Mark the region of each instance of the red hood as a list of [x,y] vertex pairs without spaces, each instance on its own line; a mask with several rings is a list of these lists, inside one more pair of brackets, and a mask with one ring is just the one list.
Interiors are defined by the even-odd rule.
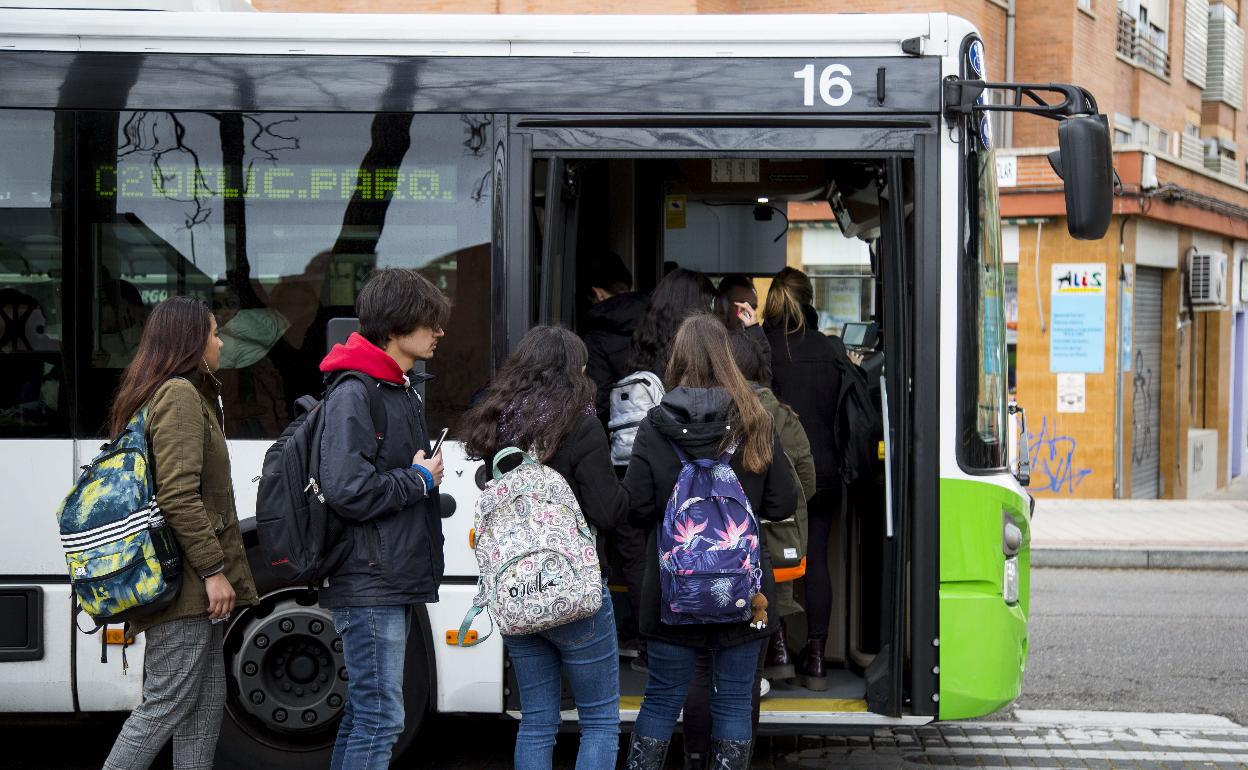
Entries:
[[396,384],[404,384],[404,375],[397,362],[381,349],[364,338],[358,333],[352,333],[345,344],[335,344],[329,353],[320,364],[320,371],[324,373],[339,371],[354,371],[361,372],[377,379]]

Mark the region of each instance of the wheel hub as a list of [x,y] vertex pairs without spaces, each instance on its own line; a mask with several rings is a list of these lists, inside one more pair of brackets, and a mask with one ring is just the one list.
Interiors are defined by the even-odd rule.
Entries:
[[345,704],[347,688],[341,640],[334,631],[331,614],[320,607],[302,605],[291,599],[282,599],[268,615],[248,623],[244,630],[240,648],[231,661],[232,672],[239,686],[238,706],[270,728],[284,732],[299,732],[321,727],[337,718]]

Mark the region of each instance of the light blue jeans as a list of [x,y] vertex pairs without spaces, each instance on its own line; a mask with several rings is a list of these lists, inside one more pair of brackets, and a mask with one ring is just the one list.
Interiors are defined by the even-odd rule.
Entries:
[[332,612],[335,631],[341,636],[348,675],[348,695],[331,760],[330,770],[388,770],[394,745],[404,728],[404,666],[411,615],[411,606],[336,607]]
[[567,676],[579,714],[581,738],[575,770],[600,770],[614,768],[619,745],[619,651],[610,596],[604,586],[602,608],[593,617],[534,634],[503,637],[517,678],[522,715],[514,752],[515,770],[550,770],[560,722],[561,672]]

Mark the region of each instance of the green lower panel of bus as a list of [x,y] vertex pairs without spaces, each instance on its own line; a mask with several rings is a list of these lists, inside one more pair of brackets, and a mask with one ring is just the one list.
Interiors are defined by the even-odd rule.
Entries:
[[[940,719],[961,719],[989,714],[1011,703],[1021,692],[1028,646],[1029,556],[1030,539],[1027,498],[1007,488],[971,480],[942,479],[940,489],[940,572],[939,611]],[[1017,557],[1018,602],[1007,605],[1003,595],[1006,567],[1002,533],[1008,520],[1023,532],[1023,546]]]

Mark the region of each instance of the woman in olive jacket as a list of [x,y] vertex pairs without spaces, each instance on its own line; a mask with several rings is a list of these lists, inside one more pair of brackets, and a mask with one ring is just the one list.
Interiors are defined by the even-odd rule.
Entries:
[[800,490],[788,465],[770,417],[732,360],[725,325],[707,312],[685,319],[676,335],[667,369],[669,392],[639,427],[625,480],[633,523],[648,531],[640,626],[649,643],[649,677],[642,706],[634,727],[626,766],[631,770],[659,770],[663,765],[671,734],[685,700],[699,651],[713,651],[712,666],[716,686],[711,695],[711,765],[719,770],[746,770],[752,748],[751,704],[758,658],[766,637],[776,630],[774,579],[766,547],[766,529],[759,527],[762,594],[767,600],[766,625],[760,629],[748,622],[670,625],[662,621],[657,537],[665,515],[665,507],[683,465],[673,445],[695,460],[713,458],[732,450],[730,464],[757,518],[777,521],[792,515]]
[[234,609],[254,604],[258,598],[240,534],[215,377],[222,345],[214,316],[201,301],[177,296],[159,304],[147,319],[135,358],[126,371],[111,410],[110,433],[117,436],[140,409],[146,409],[146,431],[158,505],[177,539],[183,557],[183,577],[178,596],[169,607],[131,622],[130,635],[146,632],[142,704],[127,718],[103,768],[107,770],[136,770],[147,767],[172,736],[174,770],[211,770],[227,692],[222,647],[224,626]]

